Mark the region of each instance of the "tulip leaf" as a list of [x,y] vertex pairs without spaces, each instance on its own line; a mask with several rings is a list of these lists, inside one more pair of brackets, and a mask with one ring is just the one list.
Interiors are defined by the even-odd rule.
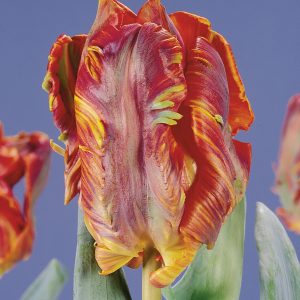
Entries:
[[283,299],[288,300],[294,300],[299,299],[300,293],[300,265],[294,248],[284,228],[275,214],[268,209],[263,203],[257,203],[255,234],[259,256],[260,274],[260,300],[279,300]]
[[244,248],[245,222],[246,202],[245,197],[233,211],[222,227],[218,238],[214,247],[212,250],[207,250],[203,245],[199,250],[191,265],[187,269],[180,281],[172,287],[168,287],[163,290],[164,296],[169,300],[239,300],[242,276]]
[[131,299],[129,290],[124,275],[123,270],[119,270],[110,275],[104,276],[99,274],[100,270],[95,259],[95,253],[94,240],[86,228],[81,211],[79,208],[78,219],[77,248],[76,253],[74,276],[74,300],[95,300],[99,299],[114,300],[129,300]]
[[46,267],[38,276],[35,280],[24,293],[21,297],[21,300],[53,300],[58,299],[58,297],[63,288],[63,287],[67,280],[68,276],[66,271],[62,265],[55,259],[52,259]]

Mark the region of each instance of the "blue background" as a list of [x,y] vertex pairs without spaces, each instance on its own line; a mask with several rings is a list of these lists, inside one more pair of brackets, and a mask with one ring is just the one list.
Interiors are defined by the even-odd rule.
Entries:
[[[241,300],[259,299],[258,261],[254,237],[255,203],[260,200],[273,209],[279,206],[279,200],[270,191],[274,178],[271,164],[276,161],[282,121],[288,99],[294,94],[300,91],[300,19],[299,14],[300,4],[299,0],[254,0],[250,1],[230,0],[212,0],[206,1],[184,0],[163,1],[169,12],[184,10],[207,17],[213,23],[213,28],[223,34],[231,44],[250,100],[256,115],[256,120],[250,131],[239,135],[240,139],[251,142],[253,146],[253,161],[251,178],[247,194],[248,202],[244,272]],[[0,0],[0,119],[4,122],[6,134],[14,134],[23,129],[27,131],[40,130],[48,133],[50,137],[55,138],[59,135],[52,122],[52,117],[48,110],[48,96],[40,89],[45,72],[49,50],[58,35],[64,33],[71,35],[88,32],[95,16],[97,5],[97,0],[14,0]],[[36,207],[37,236],[33,253],[29,261],[21,263],[0,280],[0,300],[17,300],[22,292],[36,276],[52,257],[56,257],[67,266],[71,278],[60,299],[72,299],[72,275],[75,252],[77,207],[76,200],[67,207],[63,205],[64,186],[63,179],[63,159],[54,153],[52,160],[52,166],[48,185]],[[128,278],[134,299],[140,299],[140,272],[129,271]],[[124,0],[125,4],[137,11],[144,1]],[[300,236],[289,234],[295,246],[300,256]]]

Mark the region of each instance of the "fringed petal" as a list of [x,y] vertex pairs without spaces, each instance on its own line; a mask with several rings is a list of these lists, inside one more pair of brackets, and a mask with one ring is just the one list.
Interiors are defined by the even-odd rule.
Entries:
[[282,219],[289,229],[299,233],[300,215],[300,184],[299,180],[300,176],[300,139],[299,135],[300,129],[300,94],[291,98],[288,105],[287,112],[285,117],[281,139],[278,162],[275,168],[276,181],[275,182],[274,191],[280,198],[283,208],[277,211]]
[[[226,74],[222,60],[217,51],[204,38],[197,38],[197,48],[191,51],[187,62],[186,77],[188,92],[188,96],[179,111],[184,117],[176,129],[176,135],[181,141],[186,150],[196,162],[197,168],[193,184],[187,193],[184,213],[181,221],[180,230],[187,240],[206,244],[211,248],[214,244],[222,224],[225,218],[235,205],[237,201],[235,186],[235,180],[240,179],[243,190],[247,180],[242,170],[234,148],[232,144],[230,131],[227,124],[229,97]],[[238,173],[241,173],[241,178],[237,178]]]
[[[249,102],[245,94],[245,89],[239,74],[232,51],[230,46],[223,36],[216,32],[212,31],[210,23],[207,19],[191,14],[183,12],[177,12],[170,15],[172,20],[179,32],[185,45],[186,50],[186,56],[189,56],[191,51],[197,47],[197,40],[201,37],[207,39],[212,46],[216,49],[220,56],[225,67],[229,90],[229,111],[228,122],[231,128],[232,135],[234,135],[240,130],[248,130],[254,119],[254,115]],[[188,26],[189,30],[185,30]]]
[[50,110],[53,114],[54,122],[61,133],[59,139],[66,144],[65,156],[65,202],[66,204],[74,198],[79,191],[80,173],[80,161],[78,155],[78,146],[74,108],[74,96],[75,86],[77,78],[77,74],[82,52],[86,39],[86,35],[80,35],[72,37],[61,35],[54,44],[50,52],[47,73],[43,85],[44,89],[49,93],[49,104]]
[[212,31],[209,39],[212,46],[217,50],[221,57],[225,67],[229,88],[230,103],[229,106],[229,114],[228,121],[231,127],[232,135],[234,135],[240,130],[248,130],[252,123],[254,119],[254,114],[245,93],[245,89],[242,81],[239,74],[232,51],[230,46],[223,36],[216,32]]
[[[20,260],[26,259],[31,253],[34,236],[33,205],[36,199],[44,186],[47,175],[48,166],[50,151],[49,141],[46,135],[39,133],[30,134],[23,133],[12,137],[5,137],[1,135],[0,140],[0,275],[4,273]],[[18,202],[13,193],[13,187],[23,176],[25,177],[25,188],[23,210],[19,206]],[[12,173],[18,174],[18,176],[11,176]],[[14,160],[12,160],[12,152],[14,155]]]

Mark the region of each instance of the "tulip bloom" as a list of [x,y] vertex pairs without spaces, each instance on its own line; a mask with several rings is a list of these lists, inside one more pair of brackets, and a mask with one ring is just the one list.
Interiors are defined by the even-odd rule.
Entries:
[[66,204],[79,192],[86,225],[96,242],[95,256],[103,274],[110,274],[125,265],[136,267],[142,262],[144,254],[155,248],[160,266],[150,275],[150,282],[157,287],[167,286],[181,273],[192,260],[199,246],[203,244],[213,247],[224,219],[243,197],[248,178],[251,156],[251,145],[231,139],[240,129],[247,130],[253,120],[253,113],[247,98],[229,45],[223,37],[211,29],[209,21],[201,17],[183,12],[179,12],[168,15],[158,0],[148,0],[136,15],[118,1],[104,0],[99,2],[98,13],[89,34],[70,37],[65,35],[60,36],[51,50],[44,88],[50,93],[50,109],[53,114],[55,123],[62,133],[60,137],[66,144],[66,150],[54,146],[65,158]]
[[278,163],[275,167],[276,179],[274,190],[275,193],[279,195],[283,208],[277,209],[277,213],[287,228],[300,234],[300,154],[300,93],[290,99],[284,123],[279,154]]
[[[20,260],[27,259],[31,253],[34,237],[33,205],[44,184],[47,174],[50,151],[49,140],[45,134],[37,132],[31,134],[21,133],[15,136],[5,137],[0,123],[0,276]],[[22,209],[13,192],[13,188],[23,177],[25,181],[25,186],[23,207]]]

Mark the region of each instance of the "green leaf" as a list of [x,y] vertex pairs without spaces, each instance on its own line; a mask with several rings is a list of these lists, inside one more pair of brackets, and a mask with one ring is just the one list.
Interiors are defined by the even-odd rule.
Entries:
[[83,220],[82,214],[79,208],[78,217],[78,222],[77,245],[75,265],[74,276],[74,300],[114,300],[120,300],[118,299],[126,300],[131,299],[128,287],[122,270],[117,271],[110,275],[104,276],[99,274],[100,270],[95,259],[95,255],[94,240],[87,230]]
[[52,259],[46,267],[24,293],[21,297],[21,300],[53,300],[57,299],[63,287],[67,280],[68,276],[66,271],[62,265],[56,259]]
[[260,300],[295,300],[300,298],[300,265],[294,248],[284,228],[274,213],[269,210],[263,203],[257,203],[255,234],[259,257],[260,273]]
[[163,290],[164,296],[169,300],[239,300],[242,276],[244,248],[245,216],[246,206],[246,200],[243,199],[228,218],[221,230],[215,246],[212,250],[207,250],[204,246],[200,248],[193,262],[188,268],[180,281],[173,287],[168,287]]

